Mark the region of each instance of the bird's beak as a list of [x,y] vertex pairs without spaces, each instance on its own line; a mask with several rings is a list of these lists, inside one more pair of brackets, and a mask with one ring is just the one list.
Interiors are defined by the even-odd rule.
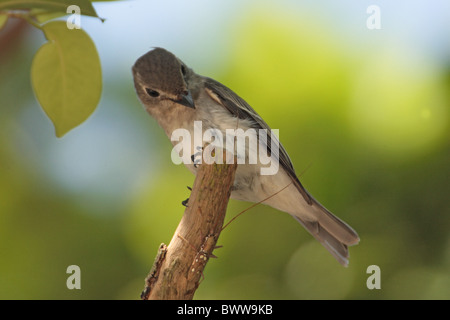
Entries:
[[187,94],[185,94],[181,95],[181,98],[177,100],[175,100],[173,101],[182,105],[190,108],[195,109],[195,105],[190,91],[188,91]]

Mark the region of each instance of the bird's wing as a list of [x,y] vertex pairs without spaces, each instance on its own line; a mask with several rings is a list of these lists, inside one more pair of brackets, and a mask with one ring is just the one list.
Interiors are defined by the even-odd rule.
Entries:
[[[251,120],[255,129],[265,129],[269,131],[271,130],[267,124],[250,105],[230,89],[222,84],[210,78],[205,78],[205,85],[206,91],[214,101],[218,102],[233,115],[240,119],[244,119]],[[311,206],[313,202],[312,198],[302,185],[297,177],[291,161],[286,151],[278,140],[279,152],[279,160],[283,169],[291,178],[294,184],[302,195],[306,202]],[[267,148],[270,153],[273,152],[270,150],[271,142],[271,134],[267,134]]]

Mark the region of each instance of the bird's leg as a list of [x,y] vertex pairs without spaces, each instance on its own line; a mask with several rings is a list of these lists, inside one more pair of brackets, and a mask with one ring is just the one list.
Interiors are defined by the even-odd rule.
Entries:
[[202,146],[197,146],[196,148],[197,152],[192,155],[191,154],[191,159],[194,164],[194,167],[197,168],[200,163],[201,165],[202,160],[203,148]]

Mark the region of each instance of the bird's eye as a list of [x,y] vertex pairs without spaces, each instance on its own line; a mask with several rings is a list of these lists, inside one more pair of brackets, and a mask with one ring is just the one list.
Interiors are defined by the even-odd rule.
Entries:
[[145,89],[148,95],[152,97],[158,97],[160,95],[159,92],[156,91],[149,88],[147,88]]
[[183,76],[187,75],[186,74],[186,69],[184,65],[181,65],[181,71]]

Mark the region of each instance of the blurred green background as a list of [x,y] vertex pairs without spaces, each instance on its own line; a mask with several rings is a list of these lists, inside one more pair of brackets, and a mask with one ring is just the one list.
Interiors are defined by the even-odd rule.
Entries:
[[[95,41],[102,62],[104,83],[101,103],[95,113],[84,123],[60,139],[55,137],[52,125],[35,101],[30,84],[30,68],[33,55],[45,40],[40,32],[19,21],[11,21],[0,33],[0,299],[138,299],[160,242],[169,243],[184,210],[180,202],[188,197],[194,178],[186,169],[170,162],[171,144],[153,119],[145,113],[135,95],[130,69],[135,60],[154,46],[166,47],[197,72],[225,83],[253,106],[272,128],[280,130],[280,139],[287,150],[304,186],[324,205],[355,228],[361,237],[360,245],[350,248],[350,267],[344,268],[289,215],[261,205],[243,214],[220,235],[217,257],[209,262],[195,299],[450,299],[450,3],[443,1],[285,1],[131,1],[95,4],[97,12],[106,22],[83,16],[81,25]],[[66,268],[73,264],[81,267],[81,290],[66,289]],[[381,30],[368,30],[366,8],[374,3],[381,8]],[[381,270],[381,290],[368,290],[366,267],[377,264]],[[251,204],[230,200],[227,221]]]

